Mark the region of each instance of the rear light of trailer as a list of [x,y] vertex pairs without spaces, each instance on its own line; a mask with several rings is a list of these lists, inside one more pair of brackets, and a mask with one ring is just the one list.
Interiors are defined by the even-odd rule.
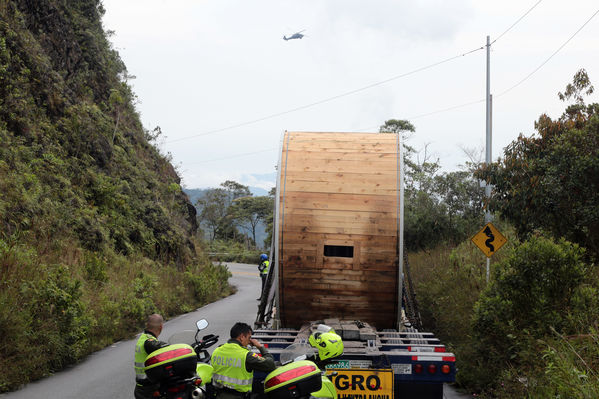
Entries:
[[429,364],[428,367],[428,372],[431,374],[435,374],[437,370],[437,366],[434,364]]
[[447,374],[449,374],[451,370],[451,367],[448,365],[446,364],[441,367],[441,369],[442,373]]
[[420,364],[415,364],[414,367],[414,373],[419,374],[421,374],[423,371],[423,366]]

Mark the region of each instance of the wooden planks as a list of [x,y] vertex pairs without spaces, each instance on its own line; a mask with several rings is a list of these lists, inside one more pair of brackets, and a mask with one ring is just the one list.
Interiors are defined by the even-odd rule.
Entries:
[[[395,325],[397,303],[398,201],[398,160],[396,135],[382,134],[324,133],[287,133],[284,139],[280,188],[279,253],[281,270],[280,277],[280,301],[282,321],[289,327],[297,327],[307,321],[329,317],[359,319],[373,323],[381,328]],[[353,247],[353,257],[324,256],[324,245]]]

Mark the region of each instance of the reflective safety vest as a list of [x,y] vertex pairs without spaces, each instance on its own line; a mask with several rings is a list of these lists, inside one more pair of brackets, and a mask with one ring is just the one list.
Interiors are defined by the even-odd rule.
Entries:
[[146,353],[144,345],[145,341],[151,338],[155,339],[154,335],[142,333],[139,338],[136,344],[135,349],[135,354],[134,365],[136,377],[136,381],[144,381],[147,377],[144,371],[144,363],[147,357],[148,353]]
[[267,260],[265,260],[262,264],[265,266],[263,270],[262,269],[261,274],[267,274],[269,269],[269,261]]
[[213,368],[212,382],[217,387],[226,387],[242,393],[250,392],[252,388],[253,376],[253,372],[248,372],[246,368],[246,358],[249,351],[238,344],[234,343],[227,343],[215,349],[211,357],[211,364]]

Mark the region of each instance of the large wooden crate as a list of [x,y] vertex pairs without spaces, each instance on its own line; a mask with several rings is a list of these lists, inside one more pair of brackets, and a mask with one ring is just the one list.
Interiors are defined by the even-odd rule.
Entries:
[[280,318],[284,326],[299,328],[304,322],[329,318],[360,320],[373,324],[379,329],[397,327],[398,281],[399,159],[397,135],[391,134],[367,133],[326,133],[286,132],[283,139],[279,189],[278,249],[280,262],[279,285]]

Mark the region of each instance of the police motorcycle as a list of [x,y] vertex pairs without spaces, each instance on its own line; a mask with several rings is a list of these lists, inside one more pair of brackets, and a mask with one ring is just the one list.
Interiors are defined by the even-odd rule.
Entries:
[[310,334],[309,343],[292,344],[281,353],[280,360],[282,366],[269,373],[264,380],[264,393],[267,399],[302,399],[314,398],[337,399],[337,393],[334,385],[329,378],[337,373],[327,375],[325,366],[343,353],[343,343],[341,338],[331,327],[321,324]]
[[207,392],[213,371],[210,361],[210,355],[206,349],[218,342],[219,337],[213,334],[209,334],[199,338],[199,332],[207,327],[208,323],[204,318],[196,322],[197,331],[187,330],[173,334],[168,340],[169,345],[153,352],[148,355],[144,364],[144,370],[148,378],[153,382],[159,385],[159,389],[154,393],[154,397],[168,399],[203,399],[207,397]]

